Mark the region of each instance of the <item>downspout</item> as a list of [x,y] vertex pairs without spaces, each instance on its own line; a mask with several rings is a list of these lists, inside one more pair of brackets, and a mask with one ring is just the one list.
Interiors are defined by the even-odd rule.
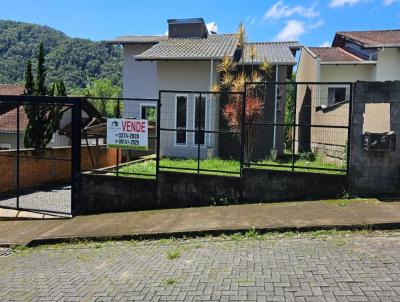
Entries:
[[[274,109],[274,119],[273,137],[273,150],[276,150],[276,132],[277,114],[277,107],[278,95],[277,97],[278,89],[278,84],[276,83],[275,86],[275,90]],[[275,78],[275,82],[278,82],[279,82],[279,66],[277,63],[276,67]]]
[[[207,105],[205,112],[207,112],[208,116],[207,121],[208,119],[208,129],[205,130],[211,129],[211,117],[215,116],[214,115],[214,112],[212,112],[212,108],[215,106],[211,106],[212,98],[213,98],[213,94],[210,94],[210,101],[209,99],[210,105],[208,108],[210,110],[207,110]],[[210,91],[212,91],[213,85],[213,75],[214,63],[213,59],[211,59],[210,64]],[[211,134],[207,133],[206,134],[206,147],[211,146]],[[206,97],[206,101],[207,103],[207,99]]]

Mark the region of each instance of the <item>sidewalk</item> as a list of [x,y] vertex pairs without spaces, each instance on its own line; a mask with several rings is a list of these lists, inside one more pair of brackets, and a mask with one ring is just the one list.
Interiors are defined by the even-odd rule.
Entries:
[[221,233],[226,232],[245,231],[253,227],[262,231],[304,230],[334,228],[339,229],[362,228],[372,227],[377,228],[395,228],[400,227],[400,201],[390,202],[381,202],[375,199],[339,202],[331,201],[286,202],[263,204],[237,205],[227,206],[161,210],[81,216],[70,219],[36,220],[0,221],[0,246],[19,244],[37,244],[82,239],[93,240],[166,237],[186,235],[198,235],[206,233]]

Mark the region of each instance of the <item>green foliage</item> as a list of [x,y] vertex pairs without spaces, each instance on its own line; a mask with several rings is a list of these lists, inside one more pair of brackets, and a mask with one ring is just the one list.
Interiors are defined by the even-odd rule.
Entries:
[[53,82],[51,86],[50,85],[49,93],[48,91],[49,96],[67,96],[66,88],[64,83],[63,80],[61,80],[57,82]]
[[[55,131],[58,129],[62,115],[61,110],[61,106],[50,105],[46,104],[25,105],[24,107],[28,120],[28,124],[25,131],[24,140],[24,146],[27,148],[44,149],[51,140]],[[45,83],[46,77],[45,58],[43,44],[41,43],[39,47],[38,58],[38,64],[35,83],[33,83],[30,70],[31,66],[30,62],[28,60],[25,76],[26,80],[25,87],[30,91],[32,86],[34,87],[33,92],[34,95],[47,95],[47,89]],[[66,93],[64,84],[60,81],[52,85],[52,95],[60,95],[60,93]]]
[[43,96],[47,95],[47,90],[45,82],[46,78],[46,69],[44,65],[45,61],[45,56],[43,43],[40,43],[39,47],[39,51],[37,60],[36,77],[34,89],[34,95]]
[[25,78],[25,90],[26,94],[31,95],[33,94],[34,90],[34,81],[32,71],[32,65],[30,60],[28,60],[26,65]]
[[0,21],[0,83],[19,83],[24,81],[23,75],[25,66],[28,59],[32,59],[37,56],[37,45],[38,41],[43,41],[45,50],[47,51],[46,61],[47,75],[45,84],[49,86],[60,79],[64,79],[67,87],[85,87],[88,78],[109,78],[114,85],[121,86],[122,70],[122,50],[120,47],[111,45],[104,42],[96,42],[84,39],[70,38],[60,31],[44,26],[20,22],[10,21]]
[[[72,95],[82,95],[88,97],[111,98],[116,98],[121,97],[122,91],[120,87],[113,84],[111,80],[107,79],[96,79],[88,82],[87,86],[83,89],[76,89],[72,91]],[[98,110],[104,117],[118,117],[118,101],[114,100],[99,99],[99,100],[92,99],[91,102]],[[120,110],[122,113],[122,101],[120,104]]]
[[173,260],[179,258],[180,258],[181,254],[182,253],[178,250],[170,250],[172,251],[168,251],[167,254],[167,259],[169,260]]
[[[293,124],[295,115],[295,106],[296,98],[295,100],[296,94],[296,86],[291,84],[289,84],[285,87],[287,88],[286,94],[285,111],[285,124]],[[285,126],[285,148],[287,149],[291,148],[291,146],[293,138],[293,127],[289,126]],[[291,79],[291,81],[295,81],[295,74],[292,74]]]

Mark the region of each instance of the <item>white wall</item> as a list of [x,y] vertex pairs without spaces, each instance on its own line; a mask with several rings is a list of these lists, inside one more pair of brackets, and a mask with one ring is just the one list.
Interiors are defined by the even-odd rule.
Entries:
[[376,69],[376,81],[389,81],[400,80],[400,49],[396,48],[385,48],[383,51],[378,53],[378,59]]
[[[152,44],[130,44],[124,45],[123,78],[123,98],[141,98],[145,99],[152,98],[158,98],[157,75],[157,62],[153,61],[136,61],[134,56],[140,54],[150,48]],[[123,117],[133,117],[140,118],[140,104],[145,102],[123,100]],[[149,103],[149,105],[156,105],[156,103]]]
[[373,80],[373,65],[325,65],[321,64],[320,75],[320,82],[354,82],[359,80],[362,81],[369,81]]
[[[159,61],[157,70],[158,88],[162,90],[191,91],[199,91],[210,92],[210,81],[211,61]],[[162,155],[178,157],[197,157],[197,145],[194,144],[194,133],[187,133],[186,146],[180,146],[175,144],[175,132],[171,131],[162,131],[161,136],[161,145],[160,149]],[[161,112],[161,128],[176,128],[176,95],[180,93],[163,93],[161,100],[162,107]],[[219,116],[218,112],[219,104],[219,100],[208,93],[206,104],[206,130],[217,130],[219,121]],[[207,147],[213,148],[213,155],[218,155],[218,135],[214,134],[205,134],[205,144],[201,148],[201,157],[207,156]],[[194,94],[187,94],[187,129],[194,129],[194,106],[196,93]],[[216,68],[217,62],[214,62],[213,67],[212,83],[216,83],[218,79],[216,77]]]

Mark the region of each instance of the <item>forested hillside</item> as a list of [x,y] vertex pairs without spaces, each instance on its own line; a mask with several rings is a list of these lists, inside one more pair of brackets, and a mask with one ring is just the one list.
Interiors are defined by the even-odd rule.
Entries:
[[[46,55],[47,82],[51,83],[58,80],[63,79],[68,89],[85,87],[90,79],[109,79],[115,85],[121,86],[122,62],[122,51],[119,47],[107,44],[104,42],[96,42],[84,39],[72,38],[66,36],[63,32],[44,26],[20,22],[0,20],[0,84],[23,82],[24,71],[27,60],[30,59],[35,63],[37,54],[39,43],[43,41]],[[35,71],[35,64],[33,68]]]

